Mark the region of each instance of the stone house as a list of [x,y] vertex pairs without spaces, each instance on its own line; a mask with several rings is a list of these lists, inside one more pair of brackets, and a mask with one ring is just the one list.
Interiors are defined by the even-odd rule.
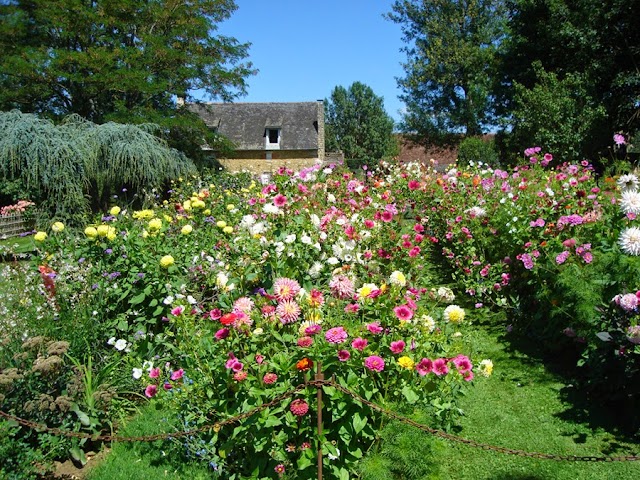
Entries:
[[271,173],[283,166],[297,171],[325,160],[324,102],[320,100],[313,102],[221,103],[207,103],[191,104],[187,107],[202,118],[208,127],[225,136],[235,145],[235,151],[232,158],[218,158],[221,164],[230,171],[248,170],[258,175]]

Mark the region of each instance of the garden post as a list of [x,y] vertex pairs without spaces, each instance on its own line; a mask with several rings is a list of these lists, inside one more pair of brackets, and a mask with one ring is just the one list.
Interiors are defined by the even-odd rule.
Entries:
[[[317,443],[317,476],[318,480],[322,480],[322,461],[323,463],[322,454],[322,438],[321,440],[322,432],[322,384],[316,384],[317,392],[317,434],[318,438]],[[322,363],[318,361],[315,377],[315,381],[324,381],[324,375],[322,372]]]

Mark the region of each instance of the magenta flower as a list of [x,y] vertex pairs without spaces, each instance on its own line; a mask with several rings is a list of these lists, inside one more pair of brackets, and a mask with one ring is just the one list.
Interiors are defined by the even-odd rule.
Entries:
[[309,336],[314,335],[315,335],[321,332],[322,328],[319,324],[314,324],[305,328],[305,334]]
[[145,390],[145,395],[149,398],[150,398],[154,397],[157,393],[157,385],[151,384],[147,386]]
[[413,316],[413,311],[407,306],[409,305],[402,305],[394,307],[394,312],[397,318],[402,321],[409,321]]
[[369,332],[373,334],[379,334],[383,332],[383,328],[380,326],[378,322],[374,322],[366,324],[366,327]]
[[172,384],[168,382],[164,382],[163,387],[164,390],[167,391],[172,389],[173,387],[173,385]]
[[171,314],[175,316],[179,316],[183,313],[184,309],[184,307],[182,306],[177,306],[171,310]]
[[613,139],[615,144],[619,146],[622,145],[624,145],[626,142],[624,135],[620,134],[614,134]]
[[404,341],[403,340],[399,340],[397,341],[391,342],[390,347],[391,352],[395,354],[397,354],[401,353],[404,349],[406,345]]
[[274,198],[274,205],[279,206],[277,207],[282,207],[287,204],[287,199],[284,195],[280,194],[277,194]]
[[453,362],[457,369],[459,373],[465,373],[471,370],[472,368],[472,364],[470,360],[467,356],[463,355],[459,355],[453,359]]
[[184,371],[181,367],[181,369],[174,371],[171,373],[170,378],[173,381],[183,378],[184,372]]
[[447,360],[443,358],[437,358],[433,363],[433,373],[434,373],[439,376],[447,374],[449,370],[447,364]]
[[558,265],[562,264],[567,260],[570,255],[570,252],[565,250],[566,251],[564,251],[557,255],[555,260]]
[[343,327],[335,327],[328,330],[325,335],[327,342],[334,344],[339,344],[343,342],[347,339],[348,335],[346,331],[345,331]]
[[339,350],[337,354],[338,355],[338,359],[343,362],[348,360],[350,357],[350,352],[346,350],[342,349],[343,350]]
[[156,367],[157,368],[151,368],[149,371],[149,377],[152,378],[158,378],[160,374],[160,369]]
[[426,358],[422,358],[415,367],[417,372],[422,376],[424,376],[433,371],[433,363],[430,359]]
[[366,347],[368,345],[368,341],[367,340],[360,337],[354,339],[351,345],[355,350],[363,351]]
[[221,328],[223,329],[219,329],[215,334],[215,336],[216,340],[220,340],[224,339],[228,337],[230,333],[229,329],[225,328]]
[[372,355],[365,359],[364,364],[366,368],[372,371],[380,372],[384,370],[385,366],[384,359],[376,355]]

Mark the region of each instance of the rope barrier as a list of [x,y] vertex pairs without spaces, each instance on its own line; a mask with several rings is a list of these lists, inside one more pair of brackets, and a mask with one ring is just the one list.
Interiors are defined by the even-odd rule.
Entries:
[[489,451],[523,457],[550,460],[576,462],[627,462],[640,460],[640,455],[616,456],[592,456],[560,455],[535,452],[509,448],[476,441],[448,433],[419,423],[396,412],[384,408],[351,391],[332,380],[309,380],[267,402],[235,416],[191,430],[181,431],[151,435],[128,437],[116,435],[93,434],[69,431],[54,427],[50,427],[15,416],[0,410],[0,417],[13,421],[25,427],[41,432],[46,432],[58,436],[89,439],[94,441],[115,442],[147,442],[188,436],[208,430],[218,431],[224,426],[239,422],[273,406],[277,405],[301,391],[309,387],[333,387],[373,410],[388,417],[445,440]]

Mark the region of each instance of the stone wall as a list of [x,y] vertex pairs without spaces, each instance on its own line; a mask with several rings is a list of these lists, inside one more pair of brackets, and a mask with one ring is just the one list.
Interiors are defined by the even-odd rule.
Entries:
[[264,173],[271,173],[277,171],[280,167],[284,166],[293,170],[298,171],[304,168],[312,166],[319,162],[318,153],[316,150],[288,151],[278,151],[276,150],[271,152],[272,159],[267,160],[267,152],[263,151],[236,151],[233,159],[217,159],[230,172],[249,171],[258,175]]

